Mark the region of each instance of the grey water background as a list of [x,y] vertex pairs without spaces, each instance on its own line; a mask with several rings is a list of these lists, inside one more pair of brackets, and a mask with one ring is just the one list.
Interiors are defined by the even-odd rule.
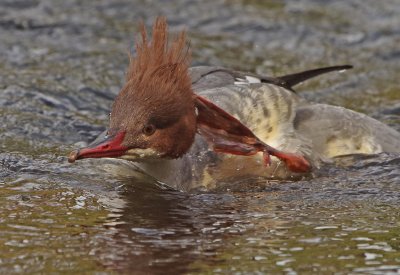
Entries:
[[[0,273],[84,273],[111,274],[116,272],[138,274],[221,273],[226,274],[295,273],[322,273],[383,274],[400,272],[400,155],[391,153],[372,156],[351,156],[339,159],[316,174],[313,179],[295,182],[276,182],[259,179],[244,179],[223,183],[216,190],[200,193],[181,193],[130,174],[116,176],[110,172],[116,164],[106,160],[87,160],[68,165],[66,156],[70,151],[91,141],[106,127],[111,103],[122,85],[128,61],[127,53],[133,45],[139,18],[150,26],[156,15],[167,15],[172,32],[188,28],[193,54],[193,64],[217,65],[269,75],[278,75],[326,65],[353,64],[356,68],[343,74],[331,74],[305,83],[297,88],[300,94],[312,101],[344,106],[368,114],[400,130],[400,1],[357,0],[339,1],[305,0],[278,1],[234,0],[191,1],[111,0],[86,1],[70,0],[0,0]],[[119,169],[130,170],[129,164]]]

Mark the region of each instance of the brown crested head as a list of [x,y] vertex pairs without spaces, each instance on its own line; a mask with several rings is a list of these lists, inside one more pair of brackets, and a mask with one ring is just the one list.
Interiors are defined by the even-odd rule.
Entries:
[[102,139],[89,147],[72,152],[69,158],[69,162],[84,158],[118,157],[133,160],[153,159],[162,157],[169,158],[178,158],[188,151],[194,140],[196,129],[195,99],[191,86],[191,79],[189,75],[190,52],[184,30],[169,43],[168,38],[168,26],[164,17],[158,17],[153,26],[151,39],[149,39],[144,24],[140,24],[141,37],[136,44],[136,52],[135,56],[130,55],[130,62],[124,87],[114,101],[110,117],[110,126],[106,136]]
[[153,25],[152,36],[150,42],[143,22],[140,26],[141,38],[136,44],[136,56],[130,56],[130,62],[126,78],[126,84],[116,98],[112,107],[110,123],[110,134],[114,135],[120,132],[126,132],[122,145],[133,149],[147,149],[145,155],[154,153],[162,157],[179,157],[187,151],[193,142],[196,130],[196,118],[193,92],[191,88],[191,81],[188,71],[190,60],[190,52],[184,30],[169,44],[168,39],[168,26],[164,17],[158,17]]

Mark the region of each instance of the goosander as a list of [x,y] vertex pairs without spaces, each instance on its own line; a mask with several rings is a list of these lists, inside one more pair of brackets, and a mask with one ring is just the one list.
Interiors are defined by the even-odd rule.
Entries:
[[142,171],[160,181],[187,190],[203,186],[214,187],[218,182],[239,176],[261,176],[266,178],[285,179],[306,175],[334,157],[351,154],[373,154],[383,152],[400,152],[400,133],[380,122],[363,114],[331,105],[309,103],[292,89],[298,83],[327,72],[350,69],[348,65],[322,68],[279,77],[268,77],[210,66],[189,67],[191,55],[184,30],[169,45],[167,24],[165,17],[158,17],[153,26],[152,37],[150,42],[143,22],[141,26],[141,41],[136,44],[136,56],[131,56],[125,84],[113,103],[108,130],[89,146],[72,152],[68,158],[71,163],[83,158],[117,158],[131,161]]

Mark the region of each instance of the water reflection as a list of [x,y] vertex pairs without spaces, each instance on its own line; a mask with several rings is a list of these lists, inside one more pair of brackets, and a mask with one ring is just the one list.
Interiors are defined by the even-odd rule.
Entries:
[[[110,231],[112,253],[108,251],[100,256],[107,266],[111,265],[118,269],[144,272],[157,270],[169,273],[185,272],[194,269],[190,266],[201,257],[212,261],[215,257],[223,239],[240,234],[247,229],[248,224],[242,222],[240,210],[234,204],[236,200],[232,195],[194,194],[187,194],[176,191],[168,191],[150,187],[136,188],[136,182],[128,185],[121,195],[126,203],[123,208],[114,212],[117,216],[109,219],[107,227]],[[148,182],[145,186],[151,186]]]
[[[136,179],[126,180],[120,193],[121,205],[112,204],[107,208],[113,213],[106,221],[107,234],[100,236],[102,246],[95,254],[105,267],[120,271],[160,273],[205,272],[248,272],[256,270],[263,272],[275,272],[308,269],[313,265],[315,271],[353,270],[357,267],[367,265],[369,270],[379,271],[384,264],[391,264],[390,270],[399,270],[400,248],[398,241],[399,209],[394,202],[399,202],[399,197],[391,197],[391,192],[398,191],[399,186],[385,183],[386,174],[382,172],[380,182],[365,182],[365,174],[371,173],[370,169],[389,170],[397,167],[398,157],[384,155],[371,157],[349,157],[340,161],[347,162],[354,161],[355,165],[343,170],[331,167],[331,175],[337,173],[344,177],[351,175],[354,186],[344,184],[341,178],[335,185],[330,178],[318,177],[310,181],[281,183],[250,179],[233,183],[224,190],[215,190],[211,192],[191,194],[165,189],[149,182],[141,182]],[[380,189],[380,194],[368,190]],[[361,181],[356,184],[356,177]],[[365,188],[359,189],[360,183]]]
[[[256,271],[268,273],[297,271],[302,270],[318,272],[332,271],[364,272],[400,269],[399,216],[399,155],[385,154],[373,156],[348,156],[327,167],[312,179],[294,182],[271,182],[260,179],[243,179],[205,193],[185,193],[173,190],[138,174],[117,177],[110,172],[115,165],[114,161],[87,160],[77,165],[68,165],[64,160],[35,159],[2,154],[4,162],[19,164],[3,170],[7,175],[7,183],[2,188],[0,220],[5,221],[0,228],[1,251],[8,270],[17,270],[11,266],[19,266],[20,270],[77,270],[83,266],[91,270],[99,270],[144,273],[159,273],[252,272]],[[51,250],[39,249],[47,244],[51,244]],[[37,267],[40,258],[47,267]],[[19,259],[23,255],[29,255],[26,262]]]

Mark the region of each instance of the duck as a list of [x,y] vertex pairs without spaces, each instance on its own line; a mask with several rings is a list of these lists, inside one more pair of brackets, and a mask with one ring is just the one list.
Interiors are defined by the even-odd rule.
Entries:
[[234,178],[253,176],[276,180],[303,178],[338,156],[357,154],[376,154],[384,152],[400,152],[400,133],[381,122],[361,113],[337,106],[309,102],[296,93],[294,86],[311,78],[330,72],[347,70],[353,67],[349,65],[325,67],[277,77],[270,77],[227,69],[222,67],[204,66],[191,67],[191,50],[184,30],[171,40],[168,33],[168,25],[165,17],[159,16],[153,23],[151,39],[143,23],[140,24],[140,39],[136,44],[136,55],[130,55],[125,84],[113,102],[108,129],[89,146],[72,151],[67,159],[70,163],[89,158],[112,158],[131,162],[135,168],[158,181],[183,190],[202,188],[213,188]]

